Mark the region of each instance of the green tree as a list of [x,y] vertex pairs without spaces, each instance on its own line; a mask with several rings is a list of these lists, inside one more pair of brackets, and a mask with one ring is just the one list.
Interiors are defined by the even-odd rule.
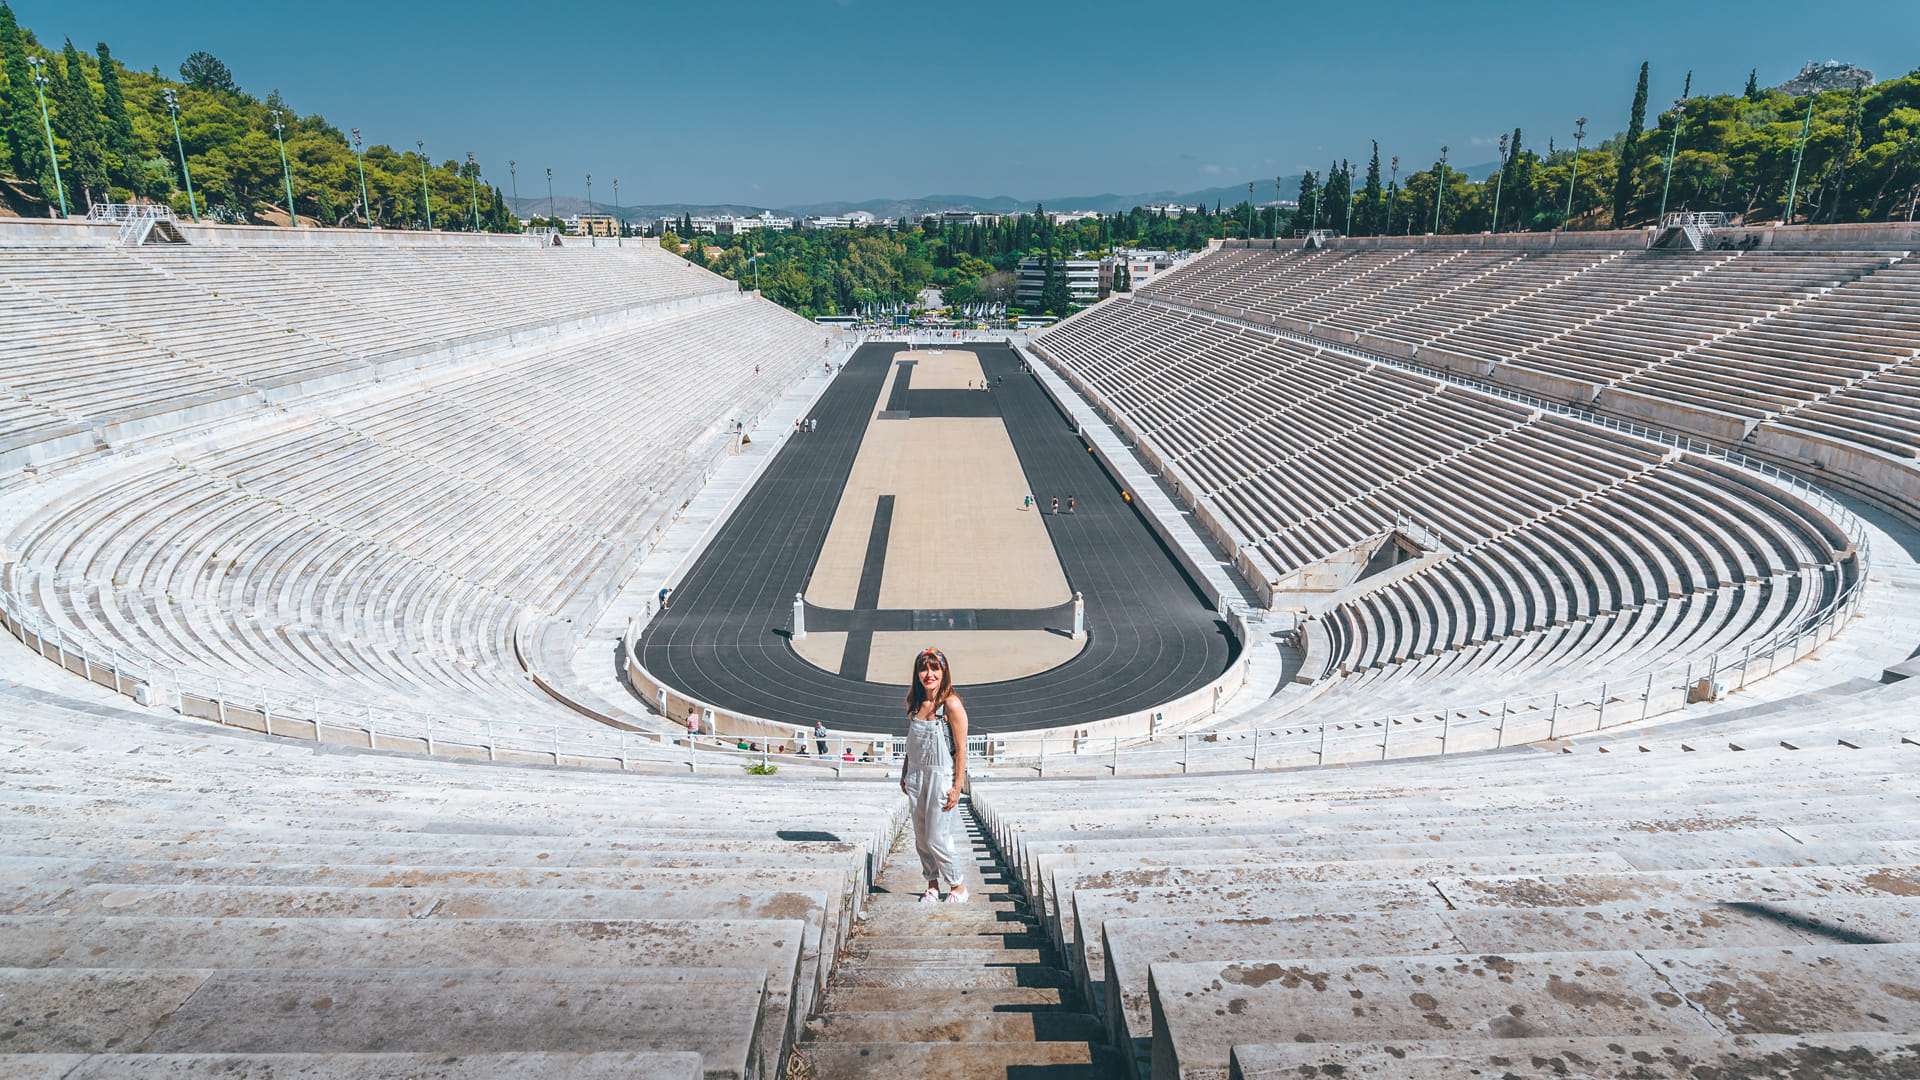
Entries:
[[1299,187],[1297,202],[1296,222],[1304,220],[1308,229],[1316,228],[1320,213],[1320,187],[1316,176],[1312,171],[1308,170],[1303,172]]
[[1341,233],[1345,233],[1351,201],[1351,166],[1349,162],[1336,161],[1330,164],[1320,198],[1324,206],[1321,215],[1325,222],[1325,227]]
[[103,201],[109,180],[105,152],[102,145],[100,115],[81,55],[68,39],[63,50],[58,76],[53,85],[57,101],[58,131],[66,143],[66,161],[62,179],[66,182],[70,205],[89,208],[97,201]]
[[1355,217],[1357,235],[1368,236],[1382,235],[1386,232],[1385,223],[1386,210],[1385,193],[1382,189],[1379,150],[1377,140],[1373,140],[1371,157],[1362,196]]
[[120,65],[112,58],[108,45],[101,41],[96,48],[102,92],[101,104],[103,141],[107,159],[107,170],[111,179],[134,194],[145,194],[146,185],[141,169],[143,161],[138,149],[131,117],[126,106],[119,76]]
[[52,160],[48,153],[32,71],[27,61],[26,31],[18,26],[13,12],[4,2],[0,2],[0,68],[6,77],[6,149],[13,176],[33,181],[51,207],[57,202],[52,171]]
[[1637,156],[1644,129],[1648,92],[1648,63],[1643,61],[1630,111],[1630,121],[1618,155],[1616,182],[1613,195],[1613,224],[1615,228],[1627,228],[1637,182]]
[[1762,95],[1757,80],[1757,68],[1751,69],[1745,85],[1744,96],[1748,101],[1759,101]]
[[1072,300],[1065,271],[1058,264],[1051,251],[1042,256],[1043,280],[1040,305],[1042,311],[1063,317],[1071,313]]
[[1123,258],[1117,261],[1113,277],[1112,290],[1116,293],[1127,293],[1132,291],[1129,268],[1127,260]]
[[179,72],[182,79],[190,88],[204,91],[231,94],[239,94],[239,87],[227,66],[212,54],[204,51],[195,51],[180,65]]

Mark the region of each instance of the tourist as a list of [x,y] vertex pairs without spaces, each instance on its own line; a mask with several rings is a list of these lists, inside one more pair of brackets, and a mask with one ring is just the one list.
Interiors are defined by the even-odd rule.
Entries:
[[818,753],[824,757],[828,752],[827,733],[822,721],[817,720],[814,729],[814,734]]
[[954,693],[949,665],[940,649],[925,649],[915,660],[906,706],[910,720],[900,787],[910,800],[917,852],[927,887],[919,899],[923,903],[941,902],[941,881],[949,885],[945,901],[958,904],[969,899],[964,881],[965,863],[960,846],[956,808],[965,782],[966,712],[961,698]]

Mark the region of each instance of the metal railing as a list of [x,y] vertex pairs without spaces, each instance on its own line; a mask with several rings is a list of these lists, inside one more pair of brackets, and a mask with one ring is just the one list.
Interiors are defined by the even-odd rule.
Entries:
[[[0,625],[46,660],[143,704],[173,708],[180,714],[283,737],[478,759],[564,763],[625,769],[646,762],[661,763],[663,736],[650,732],[626,731],[584,721],[544,723],[414,710],[263,685],[159,662],[52,622],[10,591],[0,592]],[[685,765],[669,754],[666,763]]]
[[[1833,636],[1860,604],[1866,580],[1864,573],[1821,612],[1740,649],[1665,668],[1633,672],[1595,684],[1459,707],[1448,707],[1341,722],[1110,736],[1007,733],[969,736],[970,766],[981,772],[1133,772],[1271,768],[1436,755],[1584,735],[1677,711],[1770,675]],[[870,775],[901,763],[891,736],[831,731],[828,756],[776,752],[771,741],[703,735],[693,739],[586,723],[537,723],[407,709],[258,684],[161,663],[54,623],[9,590],[0,592],[0,625],[45,659],[143,703],[265,734],[447,756],[629,769],[637,763],[699,769],[704,752],[708,766],[742,767],[755,763],[815,766]],[[863,747],[849,761],[846,747]],[[667,747],[685,744],[685,756]]]
[[[1271,769],[1446,755],[1585,736],[1640,723],[1741,689],[1795,662],[1834,635],[1858,607],[1866,580],[1863,575],[1822,612],[1738,649],[1656,669],[1629,672],[1600,682],[1458,706],[1315,724],[1281,724],[1136,736],[970,735],[967,740],[969,771],[985,775],[1003,774],[1102,776]],[[826,754],[795,753],[747,738],[701,735],[698,740],[714,754],[742,765],[823,764],[840,768],[856,765],[893,769],[904,763],[894,737],[830,731]]]
[[119,224],[131,221],[152,220],[174,221],[176,217],[170,207],[160,204],[96,203],[89,208],[86,220],[90,222]]
[[1726,227],[1732,220],[1731,215],[1725,212],[1668,212],[1662,222],[1664,228],[1681,228],[1692,227],[1710,230]]

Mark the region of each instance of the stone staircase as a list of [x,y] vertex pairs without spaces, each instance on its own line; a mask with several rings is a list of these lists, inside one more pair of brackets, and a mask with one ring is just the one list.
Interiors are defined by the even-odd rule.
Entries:
[[829,980],[821,1012],[811,1017],[792,1055],[789,1078],[922,1077],[932,1080],[1019,1077],[1035,1080],[1104,1080],[1130,1075],[1124,1058],[1109,1046],[1102,1023],[1088,1009],[1031,912],[1022,885],[1003,867],[968,804],[965,819],[976,863],[966,881],[971,897],[964,905],[917,903],[924,886],[909,831],[901,831],[860,920]]

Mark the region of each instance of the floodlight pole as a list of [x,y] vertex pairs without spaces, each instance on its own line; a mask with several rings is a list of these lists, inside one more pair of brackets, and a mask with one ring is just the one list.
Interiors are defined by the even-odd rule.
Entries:
[[285,149],[281,109],[275,109],[271,112],[283,165],[283,175],[287,200],[287,205],[290,221],[290,227],[298,227],[297,213],[294,206],[294,198],[290,175],[290,169]]
[[519,209],[518,203],[516,161],[510,158],[509,162],[510,180],[513,197],[513,215],[517,229],[519,221],[518,217]]
[[1273,246],[1277,250],[1279,237],[1278,218],[1283,191],[1282,184],[1282,177],[1276,176],[1275,181],[1276,199],[1273,218],[1274,228]]
[[1437,174],[1436,207],[1433,234],[1438,235],[1440,231],[1441,214],[1444,198],[1447,164],[1448,146],[1443,145]]
[[427,160],[424,154],[424,144],[422,140],[417,140],[416,144],[421,161],[423,200],[426,227],[427,231],[432,231],[432,225],[430,195],[428,184]]
[[1670,144],[1670,149],[1666,164],[1665,176],[1662,199],[1658,223],[1663,224],[1668,203],[1674,161],[1677,154],[1677,141],[1684,123],[1687,98],[1676,99],[1675,106],[1676,117],[1674,131]]
[[370,200],[364,170],[364,162],[360,129],[356,128],[351,129],[362,191],[363,199],[362,203],[363,215],[370,231],[373,227]]
[[1391,236],[1391,218],[1395,210],[1397,191],[1398,155],[1391,157],[1391,176],[1389,188],[1389,196],[1388,217],[1386,235]]
[[1588,120],[1585,116],[1577,119],[1576,144],[1576,150],[1573,159],[1570,176],[1567,208],[1563,221],[1562,231],[1570,231],[1573,204],[1577,175],[1580,150],[1584,137],[1584,127]]
[[[591,174],[586,172],[586,215],[591,216],[593,212],[593,203],[591,197]],[[591,246],[597,246],[597,235],[590,223],[587,227]]]
[[46,136],[55,182],[55,186],[61,213],[63,219],[69,216],[68,205],[65,198],[63,181],[60,174],[57,155],[44,94],[44,87],[48,84],[48,80],[41,71],[44,59],[37,57],[29,57],[28,61],[34,72],[33,77],[43,118],[43,127]]
[[477,199],[477,177],[478,171],[473,152],[469,150],[466,154],[468,162],[473,218],[473,231],[481,232]]
[[178,107],[175,91],[169,88],[164,91],[163,95],[171,114],[174,132],[176,136],[176,146],[189,199],[190,213],[195,223],[199,223],[196,201],[192,190],[190,172],[182,143],[178,120]]
[[1254,192],[1255,188],[1254,182],[1248,182],[1249,198],[1248,229],[1246,238],[1248,247],[1251,248],[1251,244],[1253,237]]
[[1500,168],[1496,182],[1496,196],[1493,208],[1492,225],[1492,232],[1497,233],[1499,229],[1499,208],[1503,186],[1504,174],[1508,161],[1508,155],[1509,135],[1502,134],[1499,147]]
[[1352,164],[1348,163],[1346,171],[1348,183],[1348,190],[1346,198],[1347,208],[1345,235],[1351,235],[1353,206],[1352,190],[1353,168]]
[[617,247],[623,247],[623,230],[619,207],[618,182],[617,176],[613,180],[615,219],[615,234]]
[[1797,184],[1801,169],[1805,145],[1810,129],[1817,94],[1810,94],[1808,108],[1796,150],[1794,170],[1785,212],[1781,221],[1782,225],[1790,225],[1797,196]]
[[554,207],[554,201],[552,183],[552,170],[549,166],[546,170],[547,185],[549,189],[549,214],[550,228],[552,222],[556,219]]

